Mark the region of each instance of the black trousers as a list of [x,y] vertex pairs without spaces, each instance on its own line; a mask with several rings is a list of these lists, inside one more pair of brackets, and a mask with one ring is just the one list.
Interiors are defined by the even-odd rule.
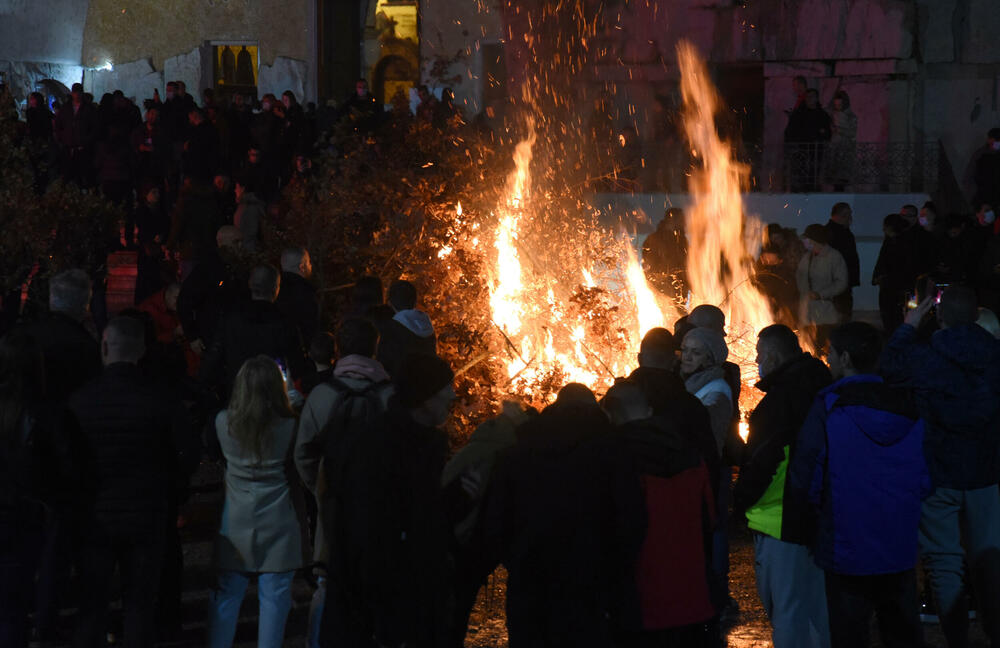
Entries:
[[137,515],[111,522],[98,519],[83,535],[79,565],[81,586],[80,604],[74,644],[75,648],[90,648],[103,647],[106,643],[108,608],[112,595],[112,583],[116,565],[120,573],[124,627],[123,648],[152,646],[155,640],[154,614],[165,541],[165,511]]
[[911,569],[906,571],[892,574],[865,576],[849,576],[826,572],[826,588],[831,640],[831,648],[853,648],[870,645],[869,629],[872,615],[876,615],[882,644],[886,648],[910,648],[923,646],[922,628],[920,624],[915,570]]

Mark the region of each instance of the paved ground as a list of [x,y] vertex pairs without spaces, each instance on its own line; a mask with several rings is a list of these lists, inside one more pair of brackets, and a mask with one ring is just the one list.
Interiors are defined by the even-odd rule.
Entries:
[[[182,533],[185,562],[184,583],[184,627],[182,636],[164,646],[189,647],[204,646],[208,596],[213,578],[211,567],[212,537],[218,521],[222,496],[219,467],[205,462],[196,481],[198,490],[184,507],[183,514],[187,521]],[[734,524],[731,529],[731,590],[742,611],[735,625],[726,631],[729,648],[765,648],[771,646],[768,621],[756,595],[751,538],[745,528]],[[505,586],[502,572],[494,575],[480,594],[478,605],[472,615],[466,644],[468,648],[501,648],[507,645],[503,608]],[[303,644],[313,589],[304,579],[296,579],[293,590],[294,606],[289,619],[285,646],[299,648]],[[256,645],[257,604],[255,592],[252,585],[241,610],[236,646],[250,648]],[[925,628],[928,647],[944,647],[944,642],[936,625],[927,624]],[[977,624],[973,623],[973,640],[969,648],[984,648],[988,645]],[[64,617],[64,631],[71,631],[71,611],[67,610]],[[871,646],[880,646],[876,639]]]

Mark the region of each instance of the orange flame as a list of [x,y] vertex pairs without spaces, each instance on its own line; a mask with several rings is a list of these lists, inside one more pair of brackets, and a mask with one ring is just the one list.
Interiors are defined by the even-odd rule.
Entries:
[[[567,273],[550,255],[553,250],[532,248],[522,235],[532,221],[529,168],[536,136],[533,124],[529,123],[529,136],[517,145],[514,155],[515,169],[508,178],[507,196],[495,213],[497,223],[494,235],[495,260],[491,269],[490,302],[493,322],[504,335],[507,350],[506,367],[513,391],[535,398],[546,396],[540,386],[553,376],[559,376],[559,383],[580,382],[600,392],[633,366],[641,337],[650,326],[664,326],[664,318],[637,259],[631,237],[621,237],[612,243],[620,260],[615,268],[582,267],[573,273],[582,280],[577,287],[565,285]],[[634,314],[634,327],[610,343],[593,335],[587,313],[570,309],[569,303],[576,289],[599,289],[616,302],[623,313]],[[534,249],[540,260],[534,260],[529,251]],[[612,282],[608,280],[609,274],[617,278]]]
[[[731,361],[740,364],[744,385],[752,385],[756,378],[755,353],[756,333],[774,321],[768,303],[752,282],[752,264],[761,240],[762,224],[758,218],[744,215],[741,191],[748,186],[749,168],[736,160],[731,145],[720,139],[714,120],[721,105],[704,63],[690,43],[682,41],[677,48],[679,66],[681,71],[685,131],[700,164],[690,174],[690,192],[693,202],[686,215],[686,225],[689,247],[687,274],[693,295],[692,306],[705,303],[717,305],[726,313]],[[744,388],[741,407],[745,412],[752,406],[753,390]]]

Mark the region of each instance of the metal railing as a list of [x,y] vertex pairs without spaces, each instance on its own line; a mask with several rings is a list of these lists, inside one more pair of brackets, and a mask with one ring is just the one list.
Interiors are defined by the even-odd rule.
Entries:
[[[810,192],[845,192],[860,193],[915,192],[933,193],[942,185],[942,174],[948,171],[941,144],[936,141],[921,142],[863,142],[840,145],[828,142],[820,143],[782,144],[767,148],[755,143],[741,143],[736,146],[736,157],[750,167],[749,191],[805,193]],[[650,141],[643,144],[641,166],[629,161],[619,161],[618,175],[632,180],[621,183],[611,191],[687,192],[689,171],[698,161],[682,143]]]
[[819,143],[785,144],[783,148],[783,189],[792,192],[823,191],[850,191],[856,193],[887,192],[931,192],[939,188],[942,150],[938,142],[867,142],[840,144],[825,142]]

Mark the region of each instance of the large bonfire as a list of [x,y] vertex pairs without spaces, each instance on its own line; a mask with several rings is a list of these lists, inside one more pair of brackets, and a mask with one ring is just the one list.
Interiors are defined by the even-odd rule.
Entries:
[[[672,302],[649,287],[637,257],[635,237],[628,231],[611,232],[602,222],[599,211],[579,203],[575,214],[553,202],[552,192],[534,192],[531,180],[532,152],[537,140],[534,122],[528,119],[527,136],[517,145],[504,196],[463,244],[485,257],[492,325],[502,342],[494,359],[505,367],[507,384],[501,391],[522,395],[537,402],[547,401],[558,387],[569,381],[582,382],[599,393],[635,367],[639,343],[646,331],[655,326],[672,326],[685,305]],[[691,293],[686,305],[717,304],[727,313],[731,358],[743,366],[746,383],[754,378],[753,351],[755,333],[772,320],[766,301],[752,282],[752,260],[762,232],[758,219],[745,216],[740,191],[746,187],[748,169],[735,160],[730,145],[720,139],[714,123],[720,104],[703,62],[689,43],[678,46],[685,109],[683,122],[697,162],[689,177],[692,203],[686,214],[690,248],[687,264]],[[449,241],[438,256],[445,259],[460,242]]]

